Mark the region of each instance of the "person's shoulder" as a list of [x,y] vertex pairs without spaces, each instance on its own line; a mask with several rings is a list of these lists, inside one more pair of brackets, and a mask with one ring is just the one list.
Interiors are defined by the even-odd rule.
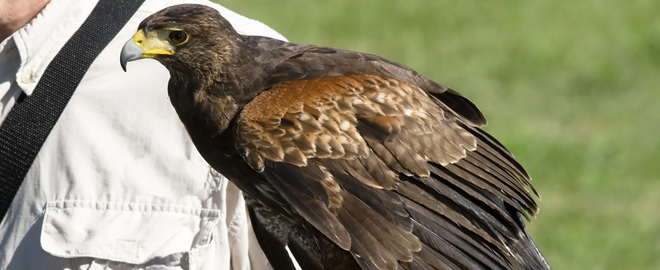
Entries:
[[204,0],[147,0],[141,8],[148,12],[152,13],[169,6],[188,3],[201,4],[213,7],[220,12],[222,16],[226,18],[239,33],[246,35],[266,36],[282,40],[286,40],[286,38],[268,26],[257,20],[245,17],[218,4],[210,1]]

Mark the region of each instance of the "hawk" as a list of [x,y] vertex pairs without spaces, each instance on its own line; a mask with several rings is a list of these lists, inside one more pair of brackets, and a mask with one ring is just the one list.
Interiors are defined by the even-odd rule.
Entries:
[[158,61],[170,71],[168,93],[172,104],[196,147],[208,163],[244,191],[250,215],[259,243],[275,269],[295,269],[295,262],[305,269],[548,269],[549,265],[526,232],[523,219],[536,215],[538,207],[530,191],[536,193],[525,170],[502,144],[480,128],[487,123],[479,109],[461,94],[429,79],[405,66],[375,55],[312,45],[299,45],[265,37],[240,35],[215,9],[201,5],[179,5],[164,9],[146,18],[139,26],[137,32],[123,47],[120,59],[124,71],[128,61],[150,58]]

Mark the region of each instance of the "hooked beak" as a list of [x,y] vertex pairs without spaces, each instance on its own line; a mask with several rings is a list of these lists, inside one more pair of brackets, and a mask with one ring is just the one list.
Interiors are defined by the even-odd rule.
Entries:
[[120,63],[122,68],[126,73],[126,66],[127,62],[140,59],[144,56],[144,52],[141,48],[136,45],[133,39],[129,39],[124,45],[121,52],[120,59]]
[[120,63],[123,70],[126,71],[126,66],[128,62],[145,58],[153,58],[158,55],[172,55],[174,52],[172,45],[160,39],[157,33],[146,36],[141,28],[139,31],[135,33],[133,37],[126,42],[123,47],[120,56]]

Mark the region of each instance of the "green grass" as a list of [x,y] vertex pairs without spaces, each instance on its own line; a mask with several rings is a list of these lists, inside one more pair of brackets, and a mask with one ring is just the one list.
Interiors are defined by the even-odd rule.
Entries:
[[655,0],[639,1],[479,1],[356,1],[352,0],[310,1],[222,0],[221,4],[240,13],[267,23],[294,42],[319,44],[377,54],[407,65],[435,80],[458,90],[480,106],[489,120],[487,130],[507,145],[534,178],[534,184],[543,197],[540,215],[528,228],[554,269],[660,269],[660,91],[660,2]]

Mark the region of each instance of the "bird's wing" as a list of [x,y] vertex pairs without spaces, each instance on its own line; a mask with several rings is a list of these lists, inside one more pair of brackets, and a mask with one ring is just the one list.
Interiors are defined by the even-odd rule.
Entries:
[[530,185],[529,178],[507,150],[484,132],[461,121],[449,111],[441,109],[433,98],[417,86],[394,79],[370,75],[346,75],[340,76],[283,82],[260,94],[244,107],[237,120],[237,148],[247,162],[265,178],[292,206],[299,215],[339,246],[350,251],[372,268],[393,269],[400,260],[413,269],[415,265],[448,266],[504,266],[514,244],[524,240],[525,235],[518,221],[507,209],[524,214],[535,213],[537,206],[525,187]]
[[341,76],[351,74],[368,74],[390,78],[397,78],[403,82],[416,85],[425,90],[432,96],[438,100],[441,107],[454,111],[465,122],[474,126],[484,126],[487,121],[476,105],[459,93],[445,86],[428,79],[408,67],[373,54],[362,53],[312,45],[299,45],[265,37],[246,36],[252,46],[257,47],[265,52],[258,57],[258,62],[262,63],[275,62],[283,58],[287,59],[277,65],[275,72],[269,74],[268,83],[272,85],[280,82],[304,79],[310,79],[329,76]]

